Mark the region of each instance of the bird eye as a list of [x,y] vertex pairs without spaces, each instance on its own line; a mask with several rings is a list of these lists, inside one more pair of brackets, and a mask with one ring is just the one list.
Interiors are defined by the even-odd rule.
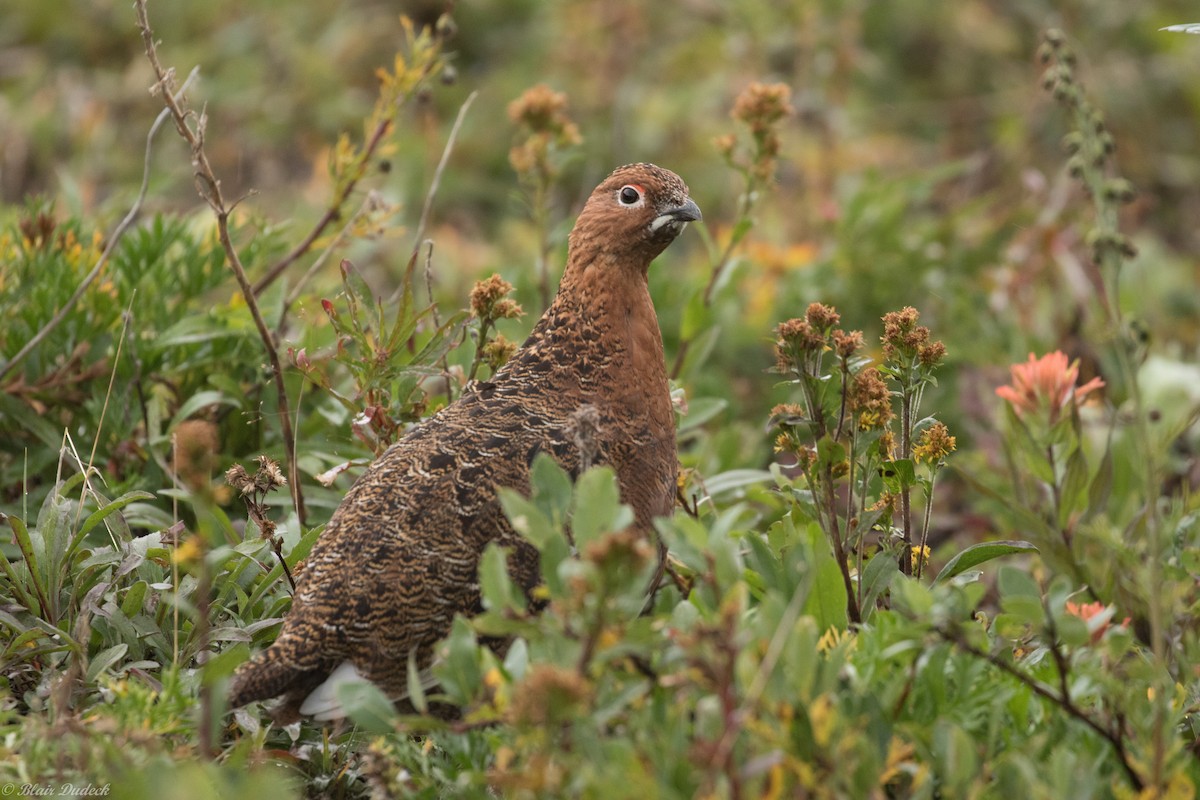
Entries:
[[626,185],[619,190],[618,198],[620,203],[625,206],[632,206],[637,204],[642,198],[642,194],[639,189],[631,185]]

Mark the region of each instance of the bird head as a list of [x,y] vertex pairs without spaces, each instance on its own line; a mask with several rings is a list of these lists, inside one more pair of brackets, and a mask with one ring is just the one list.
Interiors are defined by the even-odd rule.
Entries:
[[689,196],[686,184],[673,172],[648,163],[638,163],[618,168],[594,190],[579,217],[569,240],[573,254],[581,255],[585,252],[605,256],[619,263],[632,266],[643,271],[682,231],[688,222],[702,219],[700,209]]

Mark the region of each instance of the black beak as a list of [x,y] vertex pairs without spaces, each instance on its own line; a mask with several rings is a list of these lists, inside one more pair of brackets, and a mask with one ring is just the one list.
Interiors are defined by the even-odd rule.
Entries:
[[697,221],[702,219],[702,214],[698,206],[691,198],[685,200],[684,204],[675,208],[667,209],[664,213],[681,222]]

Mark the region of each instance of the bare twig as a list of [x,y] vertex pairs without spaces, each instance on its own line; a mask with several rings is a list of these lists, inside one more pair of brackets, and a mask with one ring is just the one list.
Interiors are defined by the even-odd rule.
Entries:
[[[147,192],[151,164],[152,142],[158,131],[169,115],[169,109],[164,109],[158,116],[148,132],[144,154],[143,176],[139,192],[128,212],[111,234],[97,262],[81,282],[72,295],[53,317],[0,369],[0,381],[8,376],[65,318],[102,271],[125,232],[139,214]],[[194,69],[176,95],[181,96],[198,74],[198,70]]]
[[460,107],[455,121],[449,134],[440,159],[425,198],[414,239],[413,255],[417,254],[424,241],[424,234],[435,197],[440,185],[440,181],[462,124],[469,109],[478,95],[478,91],[472,91]]
[[[204,146],[204,134],[208,118],[203,111],[197,116],[184,108],[186,97],[172,93],[173,71],[165,69],[160,63],[148,19],[145,0],[135,0],[134,7],[146,54],[157,78],[155,88],[159,91],[180,135],[189,144],[198,192],[209,205],[216,217],[219,239],[263,343],[272,368],[293,503],[301,525],[306,524],[306,511],[298,477],[294,438],[283,370],[272,333],[268,328],[256,301],[256,296],[230,235],[228,221],[235,204],[227,205],[218,180],[209,162]],[[190,122],[195,119],[195,128]]]
[[[441,329],[442,325],[439,311],[433,295],[432,279],[432,256],[434,248],[434,240],[428,239],[424,241],[427,246],[424,275],[426,284],[428,301],[432,316],[432,320],[436,329]],[[446,353],[444,351],[439,360],[448,404],[454,402],[453,382]]]
[[[440,185],[440,181],[467,112],[479,93],[474,90],[462,104],[449,134],[441,156],[426,194],[415,233],[413,250],[410,259],[410,264],[415,264],[421,247],[427,242],[424,236],[433,203]],[[395,304],[406,287],[403,282],[389,298],[388,303]],[[428,268],[430,262],[428,257],[426,263],[427,268],[426,277],[428,283],[430,275]],[[428,290],[431,304],[432,304],[432,287],[428,286]],[[432,251],[432,243],[430,243],[430,256]]]

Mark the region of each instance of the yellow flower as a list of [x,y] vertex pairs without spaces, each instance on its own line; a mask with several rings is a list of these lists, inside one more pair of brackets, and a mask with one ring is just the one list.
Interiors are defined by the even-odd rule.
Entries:
[[854,641],[851,633],[847,630],[842,630],[831,626],[822,634],[817,643],[817,648],[818,652],[825,653],[833,649],[848,640],[852,642]]
[[931,553],[930,547],[926,546],[912,545],[910,554],[912,569],[915,573],[920,564],[927,564]]
[[171,556],[173,562],[183,567],[186,567],[199,561],[203,555],[203,551],[198,536],[191,536],[175,548]]
[[947,427],[942,422],[938,422],[923,431],[918,443],[913,447],[913,457],[918,462],[936,463],[945,458],[948,454],[956,449],[956,437],[949,435]]

